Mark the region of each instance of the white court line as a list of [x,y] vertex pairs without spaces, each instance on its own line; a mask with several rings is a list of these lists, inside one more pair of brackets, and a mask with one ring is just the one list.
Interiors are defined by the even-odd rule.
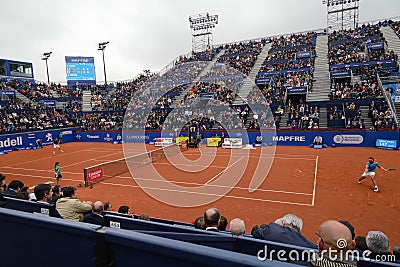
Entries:
[[[189,182],[176,181],[164,180],[160,180],[136,177],[136,178],[129,177],[128,177],[117,176],[112,178],[116,178],[131,179],[137,180],[150,181],[157,181],[167,183],[183,184],[190,185],[202,186],[207,185],[207,187],[212,187],[229,188],[243,190],[248,190],[248,188],[240,187],[236,187],[220,185],[216,185],[204,184]],[[311,196],[313,194],[307,193],[298,192],[284,191],[277,190],[261,189],[257,189],[256,191],[266,192],[279,193],[290,194]]]
[[[216,168],[224,169],[229,166],[217,166],[213,165],[209,166],[198,165],[186,164],[175,163],[172,165],[170,164],[172,163],[158,162],[156,161],[151,163],[153,165],[163,165],[175,166],[192,167],[199,167]],[[94,161],[104,162],[104,160],[96,160]]]
[[[10,165],[7,166],[17,166],[23,164],[34,162],[42,160],[54,158],[55,156],[55,155],[51,155],[53,156],[45,157],[29,161],[26,161]],[[63,156],[72,154],[79,153],[86,151],[87,150],[78,150],[80,151],[68,152],[61,152],[63,153],[56,155],[58,156]]]
[[117,184],[104,182],[100,182],[100,184],[101,184],[126,187],[138,188],[156,190],[174,192],[187,193],[203,195],[216,196],[224,197],[229,198],[240,199],[258,201],[266,202],[270,202],[284,204],[294,205],[307,206],[311,206],[310,204],[306,203],[289,202],[285,201],[281,201],[264,199],[245,197],[236,196],[230,195],[220,195],[216,194],[199,192],[195,192],[180,190],[169,189],[161,188],[157,188],[138,186],[119,184]]
[[[5,167],[0,167],[0,169],[4,168],[5,169],[12,169],[19,170],[34,171],[43,172],[54,173],[54,170],[44,170],[24,168],[14,167],[3,166]],[[63,175],[65,172],[65,174],[82,175],[84,174],[82,173],[78,173],[72,172],[62,171]]]
[[[98,159],[107,157],[113,155],[119,154],[121,152],[118,152],[114,153],[98,157],[89,159],[84,161],[82,161],[75,163],[67,165],[62,166],[63,168],[72,166],[80,164],[86,162]],[[117,158],[116,160],[118,160]],[[103,161],[104,163],[104,160]]]
[[226,167],[226,168],[216,175],[206,182],[205,185],[207,185],[217,178],[219,176],[225,172],[231,167],[238,162],[244,158],[244,156],[243,156],[236,161],[230,165]]
[[[287,157],[271,156],[248,156],[248,158],[265,159],[276,159],[299,160],[306,160],[313,161],[316,159],[314,158],[297,158],[291,157],[285,158]],[[231,157],[233,158],[238,157],[242,157],[241,155],[221,154],[217,153],[219,154],[189,154],[185,153],[182,155],[187,156],[194,156],[198,155],[199,156],[211,156],[216,157],[214,156],[227,157]]]
[[[126,179],[133,180],[154,181],[166,183],[171,183],[187,185],[204,186],[204,184],[197,183],[191,182],[176,181],[166,180],[159,180],[147,178],[141,178],[139,177],[133,178],[130,176],[116,176],[109,179]],[[276,190],[262,189],[258,189],[255,191],[266,192],[279,193],[288,194],[301,195],[312,196],[312,194],[308,193],[297,192],[287,191]],[[220,185],[211,185],[209,184],[206,186],[211,187],[230,188],[234,189],[243,190],[248,190],[248,188],[240,187],[235,187]],[[10,167],[10,169],[19,169],[31,171],[47,172],[51,173],[54,171],[46,170],[40,170],[30,169],[18,168]],[[63,173],[67,174],[78,175],[82,175],[82,173],[69,172],[63,171]],[[27,176],[36,177],[42,177],[44,176],[27,175],[15,174],[15,175]],[[9,174],[13,174],[15,173],[7,173]],[[64,177],[63,180],[65,180]]]
[[[93,151],[102,152],[117,151],[124,152],[124,151],[122,148],[118,149],[114,149],[102,148],[89,148],[89,150]],[[129,150],[124,150],[126,151],[131,152],[131,151],[134,152],[134,151],[143,152],[143,149],[127,149]]]
[[[315,155],[309,154],[286,154],[282,153],[276,154],[274,152],[274,156],[285,156],[302,157],[312,157],[313,161]],[[184,152],[183,154],[187,155],[185,154],[201,155],[199,154],[206,155],[215,155],[212,153],[204,153],[201,151],[198,153],[190,153],[190,149],[189,152]],[[219,150],[218,152],[217,150],[215,154],[222,155],[229,155],[233,153],[231,152],[226,152],[223,150]]]
[[315,202],[316,186],[317,171],[318,169],[318,161],[319,157],[317,154],[315,165],[314,181],[313,190],[312,198],[312,202],[311,206],[314,206]]

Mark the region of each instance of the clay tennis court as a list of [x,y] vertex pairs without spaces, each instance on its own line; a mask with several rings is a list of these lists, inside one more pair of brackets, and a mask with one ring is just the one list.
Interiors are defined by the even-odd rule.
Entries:
[[[138,182],[128,172],[96,184],[91,188],[83,187],[83,168],[124,157],[122,145],[114,145],[106,143],[71,143],[63,145],[64,153],[52,154],[52,147],[46,147],[42,150],[14,152],[1,157],[0,172],[7,176],[7,182],[18,178],[31,188],[39,183],[55,183],[53,168],[56,161],[60,162],[63,175],[62,186],[72,185],[78,187],[78,196],[81,200],[100,201],[110,201],[115,211],[121,205],[127,205],[136,213],[148,213],[153,216],[182,221],[190,222],[203,213],[207,206],[217,207],[228,220],[238,217],[244,219],[246,224],[246,231],[250,232],[253,225],[273,221],[287,213],[292,213],[302,217],[304,223],[303,232],[311,241],[316,241],[315,231],[321,222],[329,218],[349,220],[355,227],[357,235],[366,235],[369,230],[380,230],[388,234],[392,244],[400,244],[400,194],[398,184],[398,173],[377,170],[376,178],[381,192],[374,194],[371,180],[366,180],[360,185],[355,181],[363,171],[368,157],[372,155],[385,167],[400,169],[399,152],[369,148],[331,148],[319,150],[302,147],[277,147],[270,172],[258,189],[253,192],[248,190],[252,175],[260,159],[261,163],[273,160],[270,155],[260,157],[261,149],[246,151],[248,162],[240,180],[225,196],[219,195],[220,189],[229,186],[217,183],[220,176],[227,174],[234,178],[234,174],[228,172],[234,169],[233,165],[247,159],[239,154],[233,155],[230,149],[201,148],[201,155],[198,149],[190,149],[183,154],[186,159],[193,160],[193,167],[188,164],[170,164],[166,158],[136,169],[133,173]],[[149,174],[149,167],[154,167],[165,179],[182,189],[164,192],[169,195],[176,194],[182,198],[191,197],[196,198],[219,197],[213,203],[197,207],[178,207],[165,204],[148,195],[138,184],[145,181],[148,192],[161,192],[165,183],[154,179]],[[210,157],[210,166],[199,166],[197,159]],[[212,191],[191,193],[189,188],[206,187]],[[200,170],[195,172],[184,171],[192,168]],[[130,154],[135,154],[137,148],[131,148]],[[137,153],[143,153],[138,144]],[[153,145],[146,148],[153,151]]]

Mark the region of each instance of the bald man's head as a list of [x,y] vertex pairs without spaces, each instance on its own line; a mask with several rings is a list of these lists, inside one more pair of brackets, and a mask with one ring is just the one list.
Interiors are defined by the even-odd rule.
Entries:
[[348,227],[341,223],[337,221],[333,220],[328,220],[321,224],[319,229],[318,234],[320,238],[319,247],[320,250],[327,250],[331,249],[339,251],[346,251],[354,248],[354,241],[352,240],[352,236],[351,232]]
[[218,227],[220,220],[220,212],[215,208],[208,208],[204,213],[204,221],[206,225],[206,227]]
[[104,204],[100,201],[96,201],[93,205],[92,212],[94,213],[101,214],[104,210]]

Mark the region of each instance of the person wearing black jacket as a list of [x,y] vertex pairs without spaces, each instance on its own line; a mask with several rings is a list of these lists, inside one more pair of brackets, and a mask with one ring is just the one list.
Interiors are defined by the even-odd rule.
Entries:
[[302,219],[292,214],[288,214],[281,218],[267,225],[269,226],[264,228],[259,228],[253,232],[253,237],[264,240],[277,242],[287,244],[305,247],[316,249],[317,245],[307,239],[301,234],[302,226]]
[[18,180],[14,180],[10,182],[7,188],[4,192],[3,194],[7,196],[15,197],[17,196],[17,192],[18,194],[24,186],[24,183],[22,181]]

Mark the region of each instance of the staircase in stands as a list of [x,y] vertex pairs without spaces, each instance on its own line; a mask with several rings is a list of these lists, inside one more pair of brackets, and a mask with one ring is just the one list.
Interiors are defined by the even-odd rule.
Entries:
[[[385,26],[387,27],[380,27],[380,29],[384,36],[387,42],[389,50],[393,50],[399,57],[400,55],[400,38],[390,26]],[[394,103],[395,112],[396,112],[397,121],[400,122],[400,103],[398,103],[400,102]],[[398,63],[400,63],[399,60]]]
[[369,108],[369,106],[361,106],[360,105],[359,110],[361,110],[361,115],[363,119],[365,128],[367,130],[373,130],[374,128],[374,126],[372,118],[368,118]]
[[91,91],[89,90],[83,90],[82,95],[82,111],[92,111],[91,98]]
[[233,105],[239,105],[243,104],[243,100],[246,100],[248,95],[253,88],[255,81],[255,79],[262,65],[265,60],[272,45],[271,43],[267,43],[263,48],[259,55],[258,56],[256,61],[247,78],[244,79],[243,84],[240,88],[238,92],[238,95],[233,102]]
[[387,42],[389,51],[390,50],[393,50],[396,54],[400,56],[400,40],[399,38],[394,31],[390,26],[385,26],[387,27],[380,27],[380,29]]
[[16,94],[16,97],[19,99],[24,103],[31,103],[32,101],[28,98],[16,90],[14,90]]
[[314,67],[315,67],[314,72],[314,79],[312,91],[308,93],[307,98],[307,102],[318,101],[329,101],[330,85],[329,62],[327,57],[328,53],[328,35],[318,35],[316,42],[316,57]]
[[397,121],[400,122],[400,102],[395,102],[397,103],[394,103],[395,112],[396,112]]

